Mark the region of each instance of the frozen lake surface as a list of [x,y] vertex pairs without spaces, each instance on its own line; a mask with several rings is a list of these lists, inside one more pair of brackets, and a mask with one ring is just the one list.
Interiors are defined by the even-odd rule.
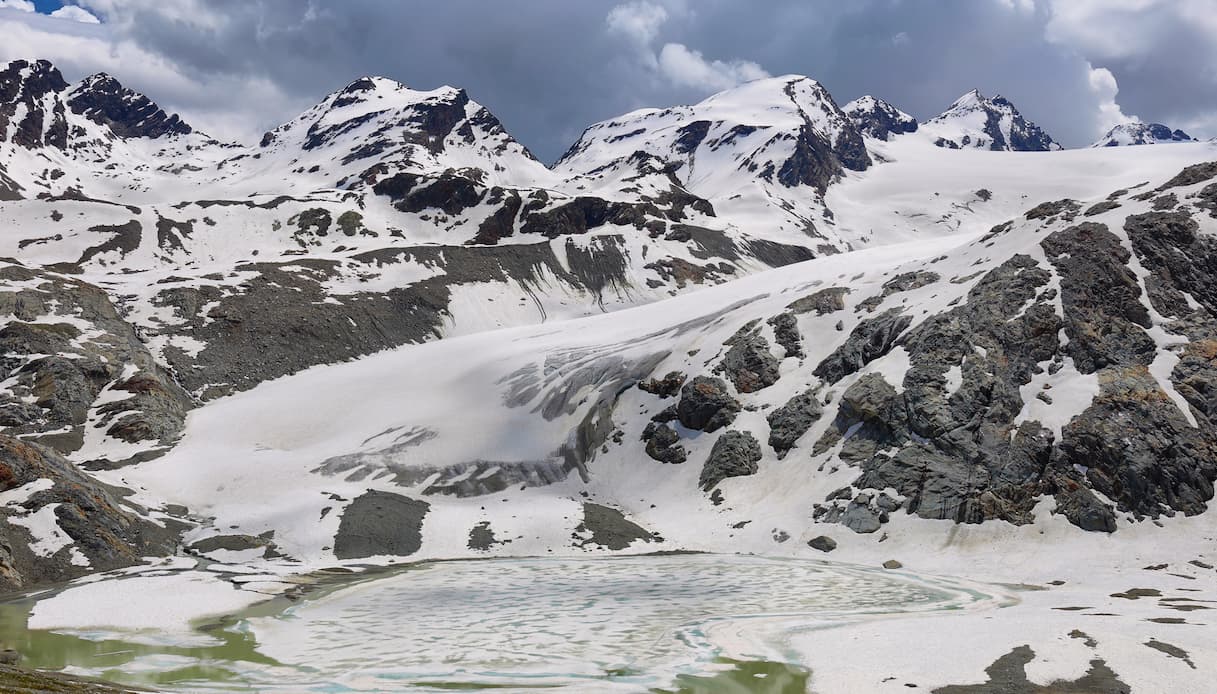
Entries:
[[[807,676],[778,664],[795,660],[784,645],[791,634],[852,621],[990,605],[989,597],[969,587],[892,572],[812,561],[723,555],[672,555],[619,558],[536,558],[425,563],[317,592],[287,607],[255,608],[207,631],[224,642],[212,648],[132,647],[122,661],[91,667],[87,655],[64,663],[70,671],[187,690],[364,691],[557,688],[572,691],[720,691],[737,691],[742,677],[747,691],[798,691]],[[54,637],[79,647],[83,639],[118,651],[124,635],[92,631]]]

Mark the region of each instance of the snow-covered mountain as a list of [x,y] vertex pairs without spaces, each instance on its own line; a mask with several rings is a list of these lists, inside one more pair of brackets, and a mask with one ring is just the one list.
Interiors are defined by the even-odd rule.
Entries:
[[920,131],[938,146],[952,149],[971,148],[1013,151],[1043,151],[1058,150],[1062,147],[1037,125],[1023,117],[1010,101],[1001,96],[987,98],[974,88],[956,100],[945,112],[921,125]]
[[843,110],[864,134],[885,141],[893,136],[917,131],[919,125],[916,119],[887,102],[872,96],[866,95],[847,104]]
[[682,549],[860,557],[939,546],[966,526],[985,542],[1031,546],[1044,531],[1092,547],[1092,532],[1136,535],[1150,519],[1183,538],[1182,517],[1208,514],[1217,467],[1214,283],[1217,147],[1209,143],[1012,155],[1007,151],[1057,148],[1005,100],[970,94],[924,125],[870,96],[839,108],[822,85],[798,75],[756,81],[688,106],[637,111],[591,126],[553,168],[539,163],[490,112],[458,88],[417,91],[383,77],[359,78],[253,144],[219,143],[105,74],[70,86],[49,62],[14,62],[0,73],[0,532],[0,587],[28,587],[134,564],[180,547],[277,576],[334,564],[414,558]]
[[836,104],[823,85],[805,77],[790,75],[751,82],[715,95],[695,105],[637,111],[591,126],[555,165],[553,171],[582,185],[618,190],[630,196],[636,188],[661,196],[671,184],[711,203],[718,217],[738,230],[765,229],[772,239],[812,246],[820,252],[837,252],[848,248],[848,241],[833,232],[821,199],[828,186],[850,172],[866,171],[872,163],[857,126]]
[[122,86],[115,78],[99,73],[70,86],[48,60],[17,60],[0,69],[0,167],[12,181],[10,197],[136,197],[140,191],[172,185],[184,170],[174,162],[184,159],[190,160],[189,168],[199,168],[224,156],[223,152],[231,147],[195,131],[175,114],[168,114],[148,98]]
[[1186,142],[1195,142],[1194,138],[1181,130],[1172,130],[1167,126],[1156,123],[1129,122],[1115,126],[1091,146],[1098,147],[1126,146],[1152,144]]
[[389,175],[404,172],[417,175],[437,175],[450,170],[486,185],[546,185],[554,179],[526,148],[509,135],[491,111],[471,100],[464,90],[447,87],[421,93],[385,77],[363,77],[328,96],[304,114],[265,134],[256,150],[264,168],[287,168],[298,172],[324,169],[331,188],[355,189]]

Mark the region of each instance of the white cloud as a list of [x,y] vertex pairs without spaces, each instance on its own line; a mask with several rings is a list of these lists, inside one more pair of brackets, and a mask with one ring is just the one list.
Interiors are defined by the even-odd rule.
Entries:
[[227,12],[221,4],[204,0],[72,0],[105,22],[128,27],[132,26],[138,17],[154,16],[158,19],[178,26],[207,31],[214,31],[222,28],[233,13]]
[[[655,47],[662,28],[671,16],[665,7],[646,0],[634,0],[614,7],[605,18],[609,33],[622,37],[634,46],[639,60],[654,75],[675,86],[710,92],[724,90],[748,81],[768,77],[769,73],[755,62],[737,59],[729,60],[706,59],[702,53],[682,43],[667,42],[657,51]],[[692,13],[681,3],[675,3],[673,7],[677,17],[689,17]]]
[[1182,26],[1209,38],[1212,57],[1217,58],[1217,17],[1211,0],[1049,0],[1050,18],[1047,27],[1047,39],[1074,47],[1093,61],[1100,61],[1147,56],[1166,47]]
[[650,46],[658,36],[660,28],[669,16],[667,10],[662,6],[643,0],[637,0],[614,7],[607,15],[606,22],[610,32],[620,35],[637,44],[644,47]]
[[35,12],[35,7],[33,3],[28,0],[0,0],[0,9],[9,9],[32,13]]
[[1117,82],[1110,70],[1101,67],[1097,68],[1089,66],[1089,85],[1091,90],[1098,102],[1098,108],[1095,118],[1095,129],[1096,137],[1104,134],[1116,125],[1129,122],[1138,122],[1139,118],[1134,115],[1125,115],[1116,100],[1119,91]]
[[1011,10],[1029,14],[1034,12],[1036,8],[1036,4],[1035,0],[997,0],[998,3]]
[[84,23],[96,24],[101,21],[94,15],[81,7],[73,5],[66,5],[51,12],[49,16]]
[[701,53],[678,43],[667,43],[661,50],[658,57],[659,72],[674,85],[712,91],[720,91],[746,82],[771,76],[755,62],[739,60],[724,61],[716,60],[706,60]]
[[1091,64],[1090,88],[1101,100],[1098,121],[1109,123],[1124,115],[1115,100],[1117,76],[1125,89],[1122,100],[1125,107],[1173,127],[1186,123],[1199,127],[1200,132],[1211,132],[1212,120],[1206,114],[1212,113],[1215,101],[1211,94],[1217,93],[1217,18],[1213,0],[1040,0],[1047,9],[1046,39],[1073,52]]

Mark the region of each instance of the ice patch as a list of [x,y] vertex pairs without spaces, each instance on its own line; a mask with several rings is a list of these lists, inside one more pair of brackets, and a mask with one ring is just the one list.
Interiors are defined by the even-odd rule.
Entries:
[[72,632],[87,638],[88,632],[109,629],[132,633],[122,635],[125,640],[150,640],[157,643],[171,642],[176,645],[210,645],[218,641],[194,630],[190,623],[199,619],[233,613],[266,599],[266,595],[240,590],[226,580],[207,572],[188,571],[160,576],[139,576],[94,582],[75,586],[37,603],[30,614],[29,628]]

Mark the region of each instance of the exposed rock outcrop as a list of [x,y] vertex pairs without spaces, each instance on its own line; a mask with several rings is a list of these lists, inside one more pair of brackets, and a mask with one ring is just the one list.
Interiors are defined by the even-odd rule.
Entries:
[[681,398],[676,407],[676,415],[682,425],[690,429],[712,432],[732,423],[740,410],[740,404],[729,392],[726,383],[718,378],[698,376],[684,386],[681,391]]
[[762,459],[760,444],[750,432],[730,430],[720,435],[716,440],[704,465],[699,478],[699,485],[703,491],[712,491],[723,479],[755,474],[758,469],[757,463]]

